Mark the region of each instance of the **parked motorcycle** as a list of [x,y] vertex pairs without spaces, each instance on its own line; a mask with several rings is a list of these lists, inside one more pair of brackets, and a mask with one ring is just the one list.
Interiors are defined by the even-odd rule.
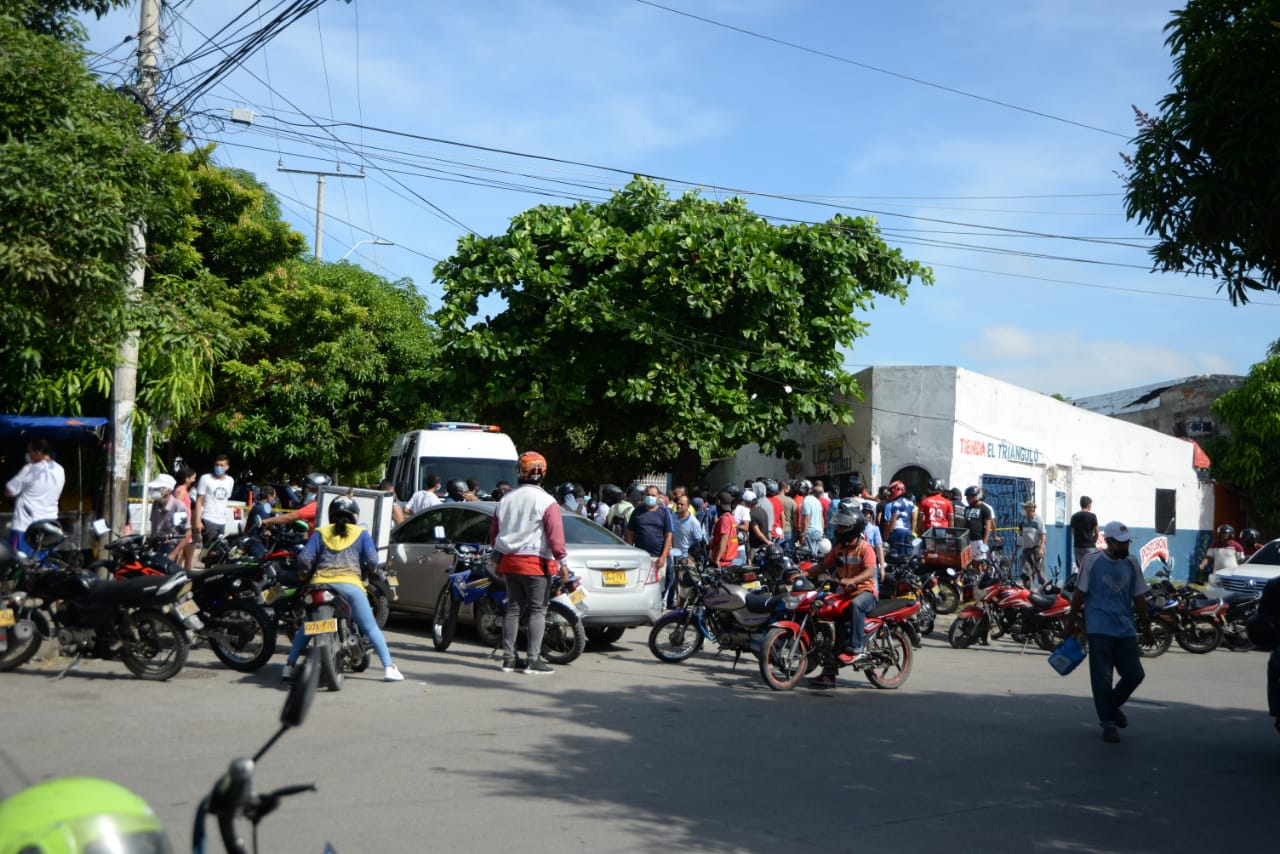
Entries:
[[[677,578],[679,600],[683,605],[662,615],[651,629],[648,642],[651,653],[662,662],[681,663],[696,654],[707,640],[717,644],[719,651],[735,652],[734,667],[744,651],[758,654],[764,639],[764,632],[783,610],[782,596],[772,588],[751,590],[736,580],[734,574],[711,570],[706,572],[684,567]],[[777,583],[785,585],[797,572],[793,570]]]
[[[501,644],[507,593],[506,580],[496,572],[488,549],[466,544],[452,546],[456,564],[437,601],[433,621],[433,644],[442,651],[451,644],[461,608],[471,605],[477,634],[481,642],[496,649]],[[542,658],[553,664],[566,665],[577,659],[585,649],[586,633],[579,608],[585,607],[586,593],[577,577],[571,575],[568,581],[554,574],[550,579],[551,586],[541,651]]]
[[[72,659],[68,669],[80,658],[120,659],[134,675],[147,680],[167,681],[181,671],[188,658],[192,634],[202,630],[198,606],[191,595],[192,584],[184,572],[169,576],[149,576],[117,581],[100,581],[92,573],[64,568],[40,568],[22,559],[6,544],[0,544],[0,576],[9,580],[13,590],[27,594],[15,608],[15,626],[29,623],[35,634],[25,641],[38,647],[40,638],[56,638],[62,654]],[[34,535],[53,546],[66,536],[52,521],[38,524],[44,527]],[[28,647],[4,656],[5,670],[28,660],[35,653]]]
[[909,558],[897,564],[889,564],[880,583],[879,599],[905,599],[919,601],[921,606],[907,627],[908,632],[914,648],[920,648],[922,637],[931,634],[935,626],[937,611],[937,597],[938,581],[932,572],[923,566],[917,558]]
[[1025,585],[1028,579],[1021,585],[1002,580],[999,575],[988,572],[979,579],[975,592],[975,601],[961,610],[948,632],[948,641],[953,648],[964,649],[975,642],[986,643],[988,637],[995,639],[1007,634],[1018,643],[1035,642],[1042,650],[1051,651],[1064,639],[1064,624],[1070,605],[1061,588],[1051,584],[1034,591]]
[[820,587],[811,589],[799,588],[784,596],[785,615],[766,634],[759,660],[761,678],[773,691],[791,690],[805,674],[819,665],[833,672],[842,666],[860,670],[876,688],[896,689],[906,682],[913,663],[912,645],[907,626],[921,607],[919,600],[881,599],[865,618],[865,657],[855,662],[841,662],[839,652],[848,646],[852,630],[851,621],[852,595],[842,592],[830,592]]
[[1203,597],[1190,587],[1173,585],[1168,569],[1160,569],[1150,584],[1147,599],[1155,643],[1151,650],[1143,649],[1143,654],[1153,657],[1168,649],[1171,640],[1175,640],[1186,651],[1198,654],[1210,652],[1222,642],[1224,636],[1219,617],[1228,611],[1228,606],[1220,599]]

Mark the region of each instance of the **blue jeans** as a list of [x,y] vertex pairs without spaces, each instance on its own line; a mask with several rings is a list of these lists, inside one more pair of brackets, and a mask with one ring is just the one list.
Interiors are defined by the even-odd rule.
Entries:
[[[1133,636],[1123,637],[1095,634],[1088,634],[1088,657],[1092,693],[1099,722],[1105,727],[1116,725],[1116,713],[1143,681],[1145,672],[1141,664],[1137,638]],[[1113,669],[1121,678],[1113,687],[1112,682]]]
[[865,644],[865,622],[866,616],[874,607],[877,601],[875,594],[870,591],[864,591],[853,597],[851,605],[851,646],[855,653],[862,652]]
[[[352,584],[340,583],[329,585],[350,605],[353,619],[361,631],[371,642],[383,666],[388,667],[392,665],[392,660],[384,637],[377,624],[367,593],[363,587]],[[305,632],[305,627],[300,627],[294,637],[287,661],[291,665],[295,663],[309,639]]]
[[805,538],[805,546],[815,555],[817,554],[820,542],[823,537],[823,532],[815,530],[806,531]]

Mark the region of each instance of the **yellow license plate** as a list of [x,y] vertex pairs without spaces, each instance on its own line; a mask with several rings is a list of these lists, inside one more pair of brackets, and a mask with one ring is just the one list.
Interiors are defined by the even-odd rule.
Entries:
[[581,602],[586,598],[586,591],[580,588],[569,593],[569,600],[576,605]]
[[185,600],[177,604],[176,609],[179,615],[183,617],[191,616],[199,611],[199,605],[193,600]]
[[748,590],[755,590],[760,589],[762,585],[760,581],[756,580],[757,581],[747,581],[743,583],[743,587]]
[[14,611],[6,609],[0,611],[0,627],[15,626],[16,619]]
[[279,598],[280,594],[280,587],[272,587],[262,591],[261,597],[263,602],[267,604],[271,604]]
[[626,586],[627,582],[627,572],[620,570],[602,570],[603,582],[604,586]]
[[308,621],[304,623],[304,633],[308,636],[337,632],[337,618],[313,621]]
[[387,576],[387,582],[390,587],[398,587],[398,578],[394,576]]

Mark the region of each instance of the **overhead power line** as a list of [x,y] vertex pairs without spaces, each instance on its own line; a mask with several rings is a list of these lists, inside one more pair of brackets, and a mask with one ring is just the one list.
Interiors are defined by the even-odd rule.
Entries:
[[1005,108],[1116,137],[1128,139],[1130,135],[1121,133],[975,93],[887,69],[811,47],[684,11],[649,0],[635,0],[637,3],[755,38],[881,74]]

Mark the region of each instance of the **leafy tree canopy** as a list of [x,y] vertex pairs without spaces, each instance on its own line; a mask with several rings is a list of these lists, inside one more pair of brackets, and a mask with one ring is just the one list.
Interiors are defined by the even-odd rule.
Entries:
[[1233,482],[1249,492],[1255,511],[1262,517],[1270,532],[1280,531],[1280,339],[1271,345],[1267,358],[1251,367],[1243,385],[1224,394],[1212,405],[1212,412],[1230,427],[1230,434],[1210,441],[1207,448],[1212,456],[1214,478]]
[[1158,240],[1151,252],[1156,269],[1208,275],[1220,280],[1233,303],[1247,302],[1250,292],[1280,289],[1280,171],[1276,167],[1280,144],[1280,0],[1190,0],[1166,27],[1166,42],[1175,58],[1172,92],[1161,99],[1158,117],[1139,116],[1139,129],[1131,156],[1126,157],[1126,207],[1129,218],[1141,221]]
[[0,0],[0,16],[13,18],[25,28],[35,33],[46,35],[65,41],[79,40],[83,35],[83,30],[76,19],[77,14],[93,12],[99,18],[114,8],[127,5],[130,0]]
[[[673,468],[682,480],[695,480],[703,463],[753,442],[786,453],[778,438],[792,421],[847,423],[850,411],[840,400],[860,394],[840,354],[868,328],[856,313],[869,311],[877,294],[904,301],[911,279],[932,283],[932,272],[884,245],[872,220],[839,216],[821,225],[774,225],[752,212],[741,198],[712,202],[692,192],[672,201],[661,185],[639,177],[605,203],[537,207],[516,216],[503,236],[462,238],[455,255],[435,267],[446,292],[436,316],[443,337],[433,381],[447,417],[499,423],[525,446],[543,450],[560,473],[596,481]],[[496,315],[479,317],[482,300],[502,302]]]
[[373,477],[385,463],[392,440],[403,424],[423,422],[434,416],[424,397],[425,363],[435,347],[424,300],[407,281],[392,283],[353,265],[294,260],[239,287],[230,313],[245,342],[237,356],[218,365],[214,401],[208,412],[174,431],[201,451],[230,448],[261,473],[297,474],[317,469]]

